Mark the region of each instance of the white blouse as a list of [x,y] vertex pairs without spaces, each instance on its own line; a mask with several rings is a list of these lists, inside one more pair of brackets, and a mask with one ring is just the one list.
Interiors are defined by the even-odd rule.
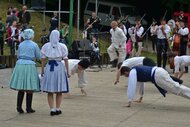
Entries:
[[60,60],[63,58],[64,59],[68,59],[68,50],[65,44],[59,43],[58,46],[54,47],[51,47],[53,46],[49,43],[45,43],[47,44],[44,44],[41,50],[42,56],[42,58],[47,58],[57,60],[57,59]]

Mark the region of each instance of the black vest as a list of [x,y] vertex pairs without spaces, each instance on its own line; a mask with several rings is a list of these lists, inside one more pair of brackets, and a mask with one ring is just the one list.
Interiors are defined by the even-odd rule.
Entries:
[[[185,36],[181,35],[181,40],[180,38],[181,43],[187,43],[188,41],[188,35],[183,35]],[[187,27],[183,27],[183,29],[185,28]]]
[[155,76],[154,78],[155,72],[156,71],[155,69],[152,75],[151,75],[153,67],[145,66],[137,66],[132,68],[136,69],[137,75],[137,81],[140,82],[149,82],[149,81],[153,83],[159,91],[165,98],[167,91],[158,86],[155,81]]
[[[136,42],[142,42],[143,40],[143,38],[138,36],[137,35],[136,33],[135,36]],[[142,26],[139,27],[139,28],[140,29]]]
[[137,81],[142,82],[150,82],[148,81],[152,82],[152,77],[151,76],[152,68],[154,67],[143,66],[137,67],[139,66],[133,68],[135,68],[137,72]]

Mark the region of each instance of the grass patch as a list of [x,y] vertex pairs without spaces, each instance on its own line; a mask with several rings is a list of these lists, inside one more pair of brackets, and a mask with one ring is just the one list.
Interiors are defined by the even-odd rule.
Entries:
[[[35,12],[36,13],[31,13],[31,19],[30,26],[34,26],[35,36],[34,41],[38,43],[39,47],[41,47],[41,43],[40,42],[42,33],[42,29],[45,28],[46,28],[46,30],[45,34],[47,34],[49,29],[50,23],[49,25],[50,17],[46,16],[45,17],[45,24],[43,24],[43,15],[44,14]],[[3,23],[4,21],[5,23],[6,19],[7,8],[11,6],[13,7],[17,7],[20,11],[22,8],[22,4],[21,4],[15,0],[10,0],[10,3],[9,0],[0,0],[0,9],[1,7],[0,15],[3,19]],[[102,54],[107,53],[107,49],[111,43],[110,40],[111,37],[110,34],[101,34],[99,35],[99,39],[100,53]],[[152,59],[156,62],[156,54],[148,52],[149,51],[142,51],[142,56],[148,57]],[[72,41],[73,43],[73,40],[77,39],[77,30],[76,27],[73,27],[73,31],[72,36],[73,36]],[[5,44],[4,49],[4,54],[6,55],[10,55],[10,50],[7,44]],[[78,39],[82,39],[82,30],[80,30],[79,38]],[[39,63],[36,64],[40,65]]]
[[[39,47],[41,47],[41,42],[40,44],[41,36],[43,34],[47,34],[49,30],[50,25],[49,20],[50,22],[50,17],[46,16],[45,17],[45,23],[43,23],[43,15],[42,13],[34,12],[29,13],[31,14],[31,19],[29,27],[30,26],[34,26],[35,35],[34,40],[37,44],[38,42]],[[6,20],[7,8],[10,7],[17,7],[19,11],[20,10],[22,9],[22,4],[21,4],[15,0],[10,0],[10,3],[9,0],[0,0],[0,9],[1,7],[0,16],[2,17],[4,24]],[[75,40],[77,37],[77,30],[74,26],[73,29],[73,39],[71,40]],[[5,55],[9,55],[10,53],[9,49],[7,45],[5,45],[4,52],[5,50]],[[46,28],[46,32],[42,34],[42,29]],[[80,34],[79,36],[80,38],[78,39],[82,38],[82,34]],[[82,31],[79,32],[82,33]]]

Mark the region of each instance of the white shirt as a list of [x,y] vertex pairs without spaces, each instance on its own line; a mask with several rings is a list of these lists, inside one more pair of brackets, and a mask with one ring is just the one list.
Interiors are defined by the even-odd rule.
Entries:
[[127,39],[122,29],[121,29],[117,27],[116,26],[115,30],[111,29],[110,31],[111,37],[111,41],[114,47],[117,49],[119,48],[119,45],[121,45],[121,48],[125,48],[126,44],[126,39]]
[[135,29],[134,31],[138,37],[141,37],[144,31],[144,28],[142,26],[138,29]]
[[157,35],[157,33],[158,25],[154,25],[153,27],[152,25],[150,30],[151,36],[156,35]]
[[[128,101],[133,101],[134,96],[135,96],[137,84],[137,73],[136,69],[132,69],[129,74],[128,82],[128,86],[127,93]],[[157,67],[154,67],[151,72],[151,76],[152,75],[154,71]]]
[[[79,70],[78,67],[78,63],[81,61],[77,59],[69,59],[68,61],[69,71],[69,75],[74,75],[76,72],[78,75],[78,87],[81,88],[85,87],[87,84],[86,78],[85,75],[85,71],[83,70]],[[62,61],[63,63],[65,62],[63,61]]]
[[77,59],[68,59],[69,73],[69,75],[73,74],[71,73],[72,71],[76,73],[78,72],[78,63],[81,61]]
[[125,26],[126,25],[122,25],[123,28],[122,29],[125,35],[127,35],[127,30]]
[[179,71],[180,69],[183,73],[185,66],[189,66],[190,64],[190,56],[184,55],[182,56],[175,56],[174,60],[175,72],[176,73],[180,72]]
[[135,67],[133,66],[138,66],[143,65],[143,61],[145,57],[133,57],[131,58],[130,58],[124,61],[123,62],[121,66],[126,66],[130,68]]
[[128,29],[128,34],[129,34],[132,41],[132,42],[136,42],[134,31],[135,27],[134,29],[134,26]]
[[189,30],[186,26],[185,28],[180,28],[178,31],[179,34],[183,36],[188,35],[189,34]]
[[158,28],[157,33],[157,38],[160,39],[165,39],[169,38],[170,28],[167,24],[164,26],[164,30],[166,34],[166,36],[164,35],[161,29],[162,29],[162,28],[161,24]]

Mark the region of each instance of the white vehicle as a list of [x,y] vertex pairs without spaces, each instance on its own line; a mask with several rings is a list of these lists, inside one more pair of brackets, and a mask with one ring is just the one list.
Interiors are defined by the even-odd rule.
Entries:
[[[115,16],[124,17],[128,16],[128,21],[129,21],[131,25],[135,25],[135,18],[137,17],[141,17],[138,12],[135,6],[129,5],[130,4],[117,3],[106,1],[98,0],[97,7],[97,15],[101,20],[100,26],[101,25],[106,26],[110,26],[111,21],[113,21]],[[95,12],[96,8],[96,0],[88,0],[88,3],[87,1],[86,6],[84,12],[84,22],[86,22],[89,17],[91,17],[92,12]],[[147,22],[144,18],[142,21],[142,25],[146,26],[147,24]]]

